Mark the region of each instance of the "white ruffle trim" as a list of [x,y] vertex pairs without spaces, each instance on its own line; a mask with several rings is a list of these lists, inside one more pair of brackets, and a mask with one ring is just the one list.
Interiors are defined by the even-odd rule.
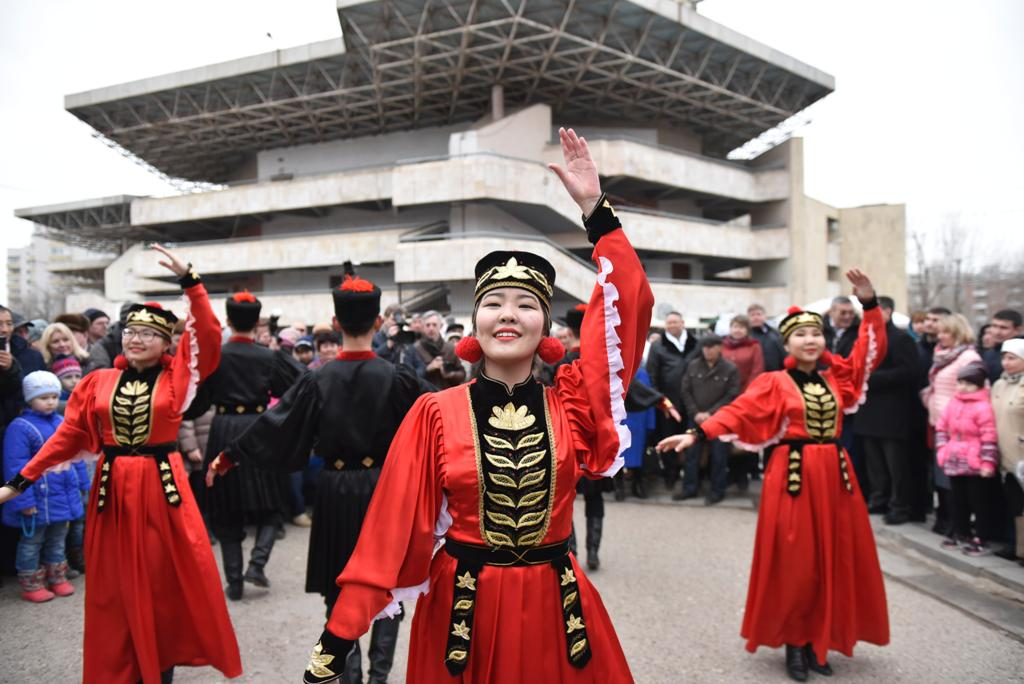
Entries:
[[198,370],[199,346],[195,329],[195,321],[191,311],[191,301],[187,293],[182,295],[186,318],[186,330],[189,340],[189,378],[184,400],[179,410],[180,415],[186,412],[196,395],[200,379]]
[[732,443],[744,450],[754,452],[759,452],[780,442],[787,432],[790,423],[789,418],[784,418],[780,430],[772,437],[767,441],[757,444],[752,444],[740,441],[737,434],[729,434],[723,435],[718,439],[724,442]]
[[608,360],[610,399],[610,408],[612,419],[615,424],[619,440],[618,450],[613,465],[599,474],[603,477],[613,477],[624,465],[623,452],[631,446],[631,434],[626,424],[626,411],[624,403],[625,387],[619,373],[625,369],[621,351],[621,340],[615,328],[622,323],[618,307],[619,293],[614,283],[608,281],[608,276],[615,270],[612,262],[607,257],[599,256],[598,261],[600,266],[596,281],[602,289],[605,327],[605,343]]
[[862,405],[866,403],[868,392],[869,379],[878,357],[878,349],[877,338],[874,326],[866,326],[868,337],[868,349],[866,357],[865,366],[864,378],[859,397],[856,403],[852,406],[843,410],[845,415],[851,415],[856,413]]
[[[428,593],[430,588],[430,582],[429,577],[418,585],[410,587],[401,587],[390,590],[392,600],[383,610],[374,617],[373,621],[385,618],[392,618],[400,612],[400,602],[417,600],[419,596]],[[443,494],[441,506],[435,526],[434,533],[434,542],[432,558],[445,543],[445,536],[453,521],[452,517],[448,510],[447,497]]]

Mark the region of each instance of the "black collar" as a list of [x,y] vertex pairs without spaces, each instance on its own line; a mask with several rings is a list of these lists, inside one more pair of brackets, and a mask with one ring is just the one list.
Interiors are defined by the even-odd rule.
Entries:
[[510,398],[520,394],[525,391],[532,385],[538,384],[532,374],[522,381],[514,385],[510,391],[504,382],[493,379],[486,375],[481,368],[478,381],[481,385],[481,389],[488,393],[496,392],[504,395]]

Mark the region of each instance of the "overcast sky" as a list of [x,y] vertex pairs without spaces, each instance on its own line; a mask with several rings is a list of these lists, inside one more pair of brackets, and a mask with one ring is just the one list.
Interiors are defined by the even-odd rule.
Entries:
[[[905,202],[910,229],[929,230],[954,213],[979,237],[985,251],[1024,249],[1024,170],[1024,40],[1024,0],[860,0],[705,0],[699,7],[704,15],[834,75],[837,91],[807,111],[812,121],[798,132],[806,139],[806,191],[812,196],[837,206]],[[0,8],[0,113],[4,163],[0,164],[0,250],[27,244],[32,226],[12,216],[15,208],[121,194],[169,194],[171,188],[92,137],[92,130],[62,109],[66,94],[339,36],[334,0],[180,0],[170,3],[147,0],[6,0]],[[0,280],[0,301],[6,301],[6,273]]]

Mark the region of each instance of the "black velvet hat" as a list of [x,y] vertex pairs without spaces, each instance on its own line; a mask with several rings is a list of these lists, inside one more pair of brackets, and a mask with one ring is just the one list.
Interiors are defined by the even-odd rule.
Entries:
[[344,279],[340,286],[332,291],[335,311],[335,315],[342,328],[357,328],[373,321],[380,313],[381,290],[371,282],[355,275],[351,262],[344,262],[345,274]]
[[262,304],[254,295],[247,291],[243,291],[233,294],[226,302],[226,311],[227,319],[236,330],[245,332],[250,331],[257,325],[261,311]]
[[523,289],[537,296],[545,310],[549,312],[555,278],[555,269],[544,257],[529,252],[515,251],[495,251],[488,254],[478,261],[475,268],[476,285],[475,292],[475,302],[479,303],[480,299],[489,291],[500,288],[509,287]]
[[159,303],[148,302],[146,303],[136,303],[131,305],[128,310],[125,321],[125,327],[147,327],[156,331],[169,340],[172,335],[174,326],[178,319],[173,313],[162,308]]
[[791,307],[787,315],[781,322],[779,326],[779,331],[785,342],[796,329],[807,327],[813,327],[823,331],[824,327],[824,320],[822,316],[815,312],[802,310],[798,307]]

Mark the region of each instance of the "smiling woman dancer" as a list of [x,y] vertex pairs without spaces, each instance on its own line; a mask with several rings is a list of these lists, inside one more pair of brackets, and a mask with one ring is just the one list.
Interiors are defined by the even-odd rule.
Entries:
[[619,468],[629,439],[623,397],[641,359],[653,298],[642,267],[602,190],[585,140],[562,128],[560,135],[565,167],[550,165],[582,211],[598,272],[582,331],[582,357],[559,369],[551,389],[543,386],[530,375],[536,353],[551,363],[565,353],[559,342],[548,336],[555,272],[545,258],[526,252],[492,252],[477,263],[473,335],[460,343],[460,357],[482,363],[476,381],[418,399],[396,434],[353,557],[339,577],[340,596],[304,676],[306,682],[338,682],[346,652],[376,617],[393,613],[399,601],[420,597],[412,624],[407,680],[419,684],[456,681],[493,684],[528,682],[632,682],[632,678],[613,627],[599,597],[568,550],[576,481],[581,477],[611,477]]
[[887,645],[889,632],[885,592],[867,510],[847,454],[839,445],[843,414],[854,413],[866,399],[868,375],[884,360],[887,344],[886,330],[870,279],[855,268],[846,274],[865,310],[861,327],[849,359],[827,353],[821,315],[793,308],[779,326],[788,354],[786,370],[760,374],[742,395],[692,431],[660,441],[658,449],[684,451],[699,440],[724,439],[754,451],[773,446],[764,480],[745,615],[741,632],[751,653],[761,645],[775,648],[786,645],[786,667],[793,680],[806,681],[809,669],[820,674],[833,674],[825,658],[830,649],[851,656],[856,641]]
[[50,468],[85,452],[102,453],[89,504],[85,548],[86,566],[84,663],[83,680],[86,684],[117,684],[171,682],[174,665],[212,665],[229,678],[242,674],[238,648],[225,603],[214,558],[176,444],[179,424],[199,385],[218,365],[220,354],[220,326],[210,307],[206,290],[190,267],[160,245],[151,245],[166,258],[159,263],[177,276],[186,296],[186,329],[173,358],[167,354],[176,317],[154,304],[132,304],[122,333],[124,355],[117,357],[114,368],[94,371],[81,380],[68,401],[64,423],[20,473],[0,490],[0,503],[15,497]]

